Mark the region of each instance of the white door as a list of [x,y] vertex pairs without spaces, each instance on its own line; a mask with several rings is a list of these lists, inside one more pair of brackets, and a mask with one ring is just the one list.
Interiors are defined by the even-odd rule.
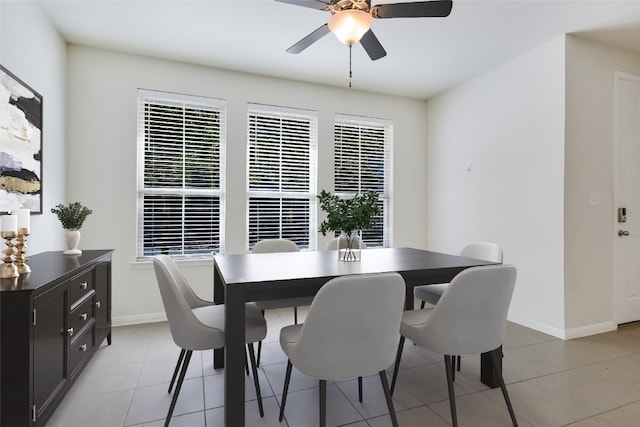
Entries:
[[640,77],[622,73],[615,73],[614,140],[614,150],[615,184],[614,201],[615,205],[614,222],[614,317],[618,324],[631,322],[640,320]]

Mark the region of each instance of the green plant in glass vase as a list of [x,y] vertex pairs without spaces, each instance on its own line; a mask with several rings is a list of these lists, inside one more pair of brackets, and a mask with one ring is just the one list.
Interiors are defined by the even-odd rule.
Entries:
[[338,242],[339,259],[345,261],[356,261],[360,259],[360,238],[359,233],[363,230],[371,228],[374,224],[375,216],[380,214],[381,210],[378,204],[378,193],[371,191],[367,191],[349,198],[342,198],[323,189],[318,196],[321,209],[327,213],[327,218],[320,223],[319,231],[324,235],[330,231],[340,231],[344,243]]

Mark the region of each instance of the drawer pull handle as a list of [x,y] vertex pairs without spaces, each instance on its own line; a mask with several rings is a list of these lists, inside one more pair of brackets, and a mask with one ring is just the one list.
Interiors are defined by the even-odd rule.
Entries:
[[86,321],[87,319],[87,314],[86,312],[81,314],[80,313],[79,317],[81,320]]
[[102,302],[99,301],[95,302],[95,306],[96,308],[100,308],[101,307],[101,303]]
[[84,290],[86,290],[88,286],[87,282],[83,282],[81,283],[80,284],[80,288]]
[[71,336],[69,337],[73,336],[74,332],[74,328],[72,327],[67,329],[68,336]]
[[80,352],[85,352],[87,349],[87,344],[84,344],[80,346],[79,349]]

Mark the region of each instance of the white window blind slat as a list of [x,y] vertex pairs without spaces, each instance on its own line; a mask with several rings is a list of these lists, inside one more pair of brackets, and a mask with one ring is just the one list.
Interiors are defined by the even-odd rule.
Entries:
[[206,98],[144,90],[138,91],[138,208],[137,259],[142,260],[157,254],[167,254],[177,257],[207,256],[212,252],[220,252],[224,246],[224,206],[225,106],[224,101]]

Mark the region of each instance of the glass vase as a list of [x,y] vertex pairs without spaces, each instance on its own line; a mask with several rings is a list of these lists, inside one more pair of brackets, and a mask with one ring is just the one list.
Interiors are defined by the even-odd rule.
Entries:
[[361,230],[356,230],[346,231],[342,230],[339,237],[338,244],[338,255],[340,261],[349,262],[361,261],[361,250],[360,246],[361,236]]

